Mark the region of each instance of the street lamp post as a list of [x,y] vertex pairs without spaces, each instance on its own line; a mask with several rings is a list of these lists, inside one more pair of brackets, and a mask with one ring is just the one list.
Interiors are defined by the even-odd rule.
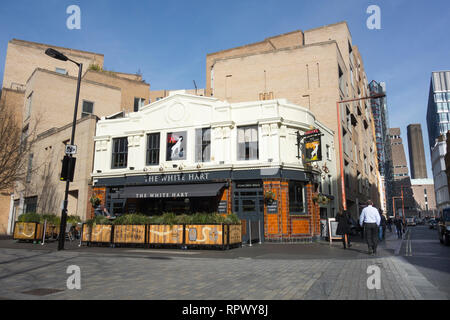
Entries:
[[[76,96],[75,103],[74,114],[73,118],[71,140],[71,145],[74,145],[75,139],[76,122],[79,98],[81,79],[83,64],[72,60],[60,52],[49,47],[45,52],[45,54],[53,58],[63,61],[70,61],[74,63],[78,66],[79,70],[78,75]],[[58,250],[64,250],[65,233],[67,217],[68,197],[70,181],[69,176],[66,180],[66,185],[63,206],[61,218],[61,222],[58,243]],[[73,162],[69,160],[68,165],[68,172],[73,172],[75,168],[71,168]],[[72,157],[72,153],[67,156]]]
[[338,101],[336,102],[337,110],[338,131],[339,149],[340,163],[340,167],[342,198],[342,204],[343,210],[347,210],[345,187],[343,159],[343,155],[342,134],[341,125],[340,104],[342,103],[346,103],[365,100],[370,99],[374,99],[381,98],[386,96],[386,94],[382,93],[384,94],[377,94],[367,97],[358,98],[354,99]]

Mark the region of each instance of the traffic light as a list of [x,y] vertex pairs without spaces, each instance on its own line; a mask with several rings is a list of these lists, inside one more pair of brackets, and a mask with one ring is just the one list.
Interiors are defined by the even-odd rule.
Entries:
[[70,157],[66,155],[63,160],[62,163],[62,168],[61,172],[60,181],[68,181],[73,182],[74,172],[76,160],[76,158],[72,157]]

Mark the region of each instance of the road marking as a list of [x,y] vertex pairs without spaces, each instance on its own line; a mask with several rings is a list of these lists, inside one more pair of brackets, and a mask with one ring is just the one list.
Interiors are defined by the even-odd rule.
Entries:
[[408,229],[407,232],[407,241],[406,245],[405,254],[407,256],[412,256],[412,249],[411,242],[412,244],[411,237],[411,229]]

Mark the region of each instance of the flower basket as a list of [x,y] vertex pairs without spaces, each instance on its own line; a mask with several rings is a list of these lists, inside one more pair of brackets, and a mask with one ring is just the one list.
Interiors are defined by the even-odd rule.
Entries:
[[272,204],[275,199],[275,193],[274,193],[271,191],[267,191],[266,193],[265,191],[264,198],[267,204]]
[[313,197],[313,202],[322,206],[322,205],[325,206],[329,204],[330,200],[327,196],[324,195],[319,193]]
[[97,196],[92,196],[89,201],[90,201],[90,202],[94,208],[95,208],[100,205],[101,201]]

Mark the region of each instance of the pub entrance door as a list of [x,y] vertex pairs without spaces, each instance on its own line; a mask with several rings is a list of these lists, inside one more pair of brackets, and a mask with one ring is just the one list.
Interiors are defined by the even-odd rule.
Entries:
[[242,221],[242,243],[249,243],[250,237],[251,236],[252,242],[263,241],[264,235],[264,201],[262,184],[259,182],[255,183],[236,183],[234,188],[233,197],[234,211]]

